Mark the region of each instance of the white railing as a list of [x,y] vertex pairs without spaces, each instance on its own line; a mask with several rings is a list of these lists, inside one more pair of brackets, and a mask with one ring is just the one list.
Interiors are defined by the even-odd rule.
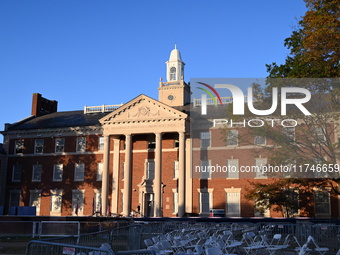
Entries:
[[84,114],[95,113],[101,112],[102,113],[107,112],[111,112],[123,105],[124,104],[120,104],[116,105],[109,105],[93,106],[84,106]]
[[[233,97],[220,97],[222,102],[222,104],[229,104],[233,102]],[[202,100],[201,98],[194,98],[193,101],[193,105],[194,107],[201,106]],[[207,105],[215,105],[215,103],[213,99],[212,98],[208,98],[206,99]],[[244,97],[244,102],[247,102],[247,96]],[[219,105],[220,104],[217,98],[214,100],[217,100],[217,105]]]

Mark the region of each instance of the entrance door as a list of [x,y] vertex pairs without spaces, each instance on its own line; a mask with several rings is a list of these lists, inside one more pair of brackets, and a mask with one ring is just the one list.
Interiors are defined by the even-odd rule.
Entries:
[[240,215],[240,193],[238,192],[227,192],[226,195],[226,216],[229,217],[239,217]]
[[149,217],[153,217],[154,215],[154,194],[152,193],[146,193],[145,196],[145,200],[144,198],[145,203],[144,208],[144,216]]

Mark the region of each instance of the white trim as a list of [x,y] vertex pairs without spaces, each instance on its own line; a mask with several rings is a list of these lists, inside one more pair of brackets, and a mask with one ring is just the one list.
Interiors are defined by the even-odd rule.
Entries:
[[[197,189],[198,193],[199,205],[199,215],[204,216],[209,216],[210,212],[210,211],[213,207],[213,194],[214,188],[200,188],[202,189]],[[204,194],[208,193],[209,195],[209,211],[207,212],[202,212],[202,196],[203,192]]]

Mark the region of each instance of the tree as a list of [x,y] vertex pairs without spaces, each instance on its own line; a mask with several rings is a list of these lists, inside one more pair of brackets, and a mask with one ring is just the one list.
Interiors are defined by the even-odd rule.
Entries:
[[[298,124],[294,129],[290,128],[274,127],[265,124],[262,128],[250,128],[248,132],[255,136],[264,136],[272,142],[272,147],[264,146],[263,149],[270,151],[270,163],[276,165],[287,165],[302,166],[302,173],[289,176],[277,176],[290,178],[276,179],[271,183],[265,184],[251,181],[251,187],[248,191],[247,198],[255,200],[255,205],[264,209],[274,206],[274,210],[281,211],[286,217],[290,216],[296,204],[292,204],[291,198],[295,189],[299,189],[300,195],[309,202],[313,195],[313,191],[310,187],[330,185],[335,193],[340,194],[339,186],[340,182],[340,176],[338,170],[334,171],[340,164],[340,144],[338,139],[340,132],[339,112],[340,108],[340,67],[340,0],[305,0],[308,9],[304,17],[299,21],[297,29],[293,31],[291,36],[285,40],[284,45],[291,51],[284,63],[279,65],[275,62],[266,66],[269,73],[266,86],[263,92],[264,97],[256,103],[266,110],[271,106],[272,99],[271,92],[273,87],[282,87],[287,86],[287,78],[315,78],[313,79],[295,79],[289,80],[289,86],[296,87],[303,87],[309,90],[312,95],[308,108],[313,115],[307,116],[291,108],[289,118],[297,120]],[[306,168],[312,166],[315,170],[308,176],[304,175]],[[255,89],[257,94],[261,94],[257,85]],[[292,94],[291,97],[299,97],[299,94]],[[312,205],[298,205],[307,208]]]
[[284,45],[291,51],[284,64],[278,65],[275,62],[267,66],[270,78],[278,78],[282,77],[289,78],[321,78],[340,77],[340,71],[339,67],[340,59],[340,0],[305,0],[307,8],[308,9],[304,17],[298,22],[298,27],[289,38],[285,39]]
[[[268,184],[264,184],[257,182],[250,182],[251,186],[246,191],[246,198],[254,201],[257,210],[262,213],[266,210],[271,209],[276,212],[281,212],[283,217],[293,217],[297,215],[299,208],[301,214],[308,216],[308,212],[313,205],[309,202],[311,201],[307,198],[313,195],[313,191],[312,186],[308,186],[304,179],[293,179],[279,179],[274,182]],[[324,181],[320,180],[314,185],[322,185]],[[300,199],[303,202],[299,202]]]

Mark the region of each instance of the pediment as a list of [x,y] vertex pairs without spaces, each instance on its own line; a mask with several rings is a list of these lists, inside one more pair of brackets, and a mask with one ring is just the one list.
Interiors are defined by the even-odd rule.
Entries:
[[136,122],[146,122],[168,120],[178,120],[187,118],[188,115],[156,100],[144,95],[140,95],[109,114],[101,119],[99,120],[103,124],[127,123]]

